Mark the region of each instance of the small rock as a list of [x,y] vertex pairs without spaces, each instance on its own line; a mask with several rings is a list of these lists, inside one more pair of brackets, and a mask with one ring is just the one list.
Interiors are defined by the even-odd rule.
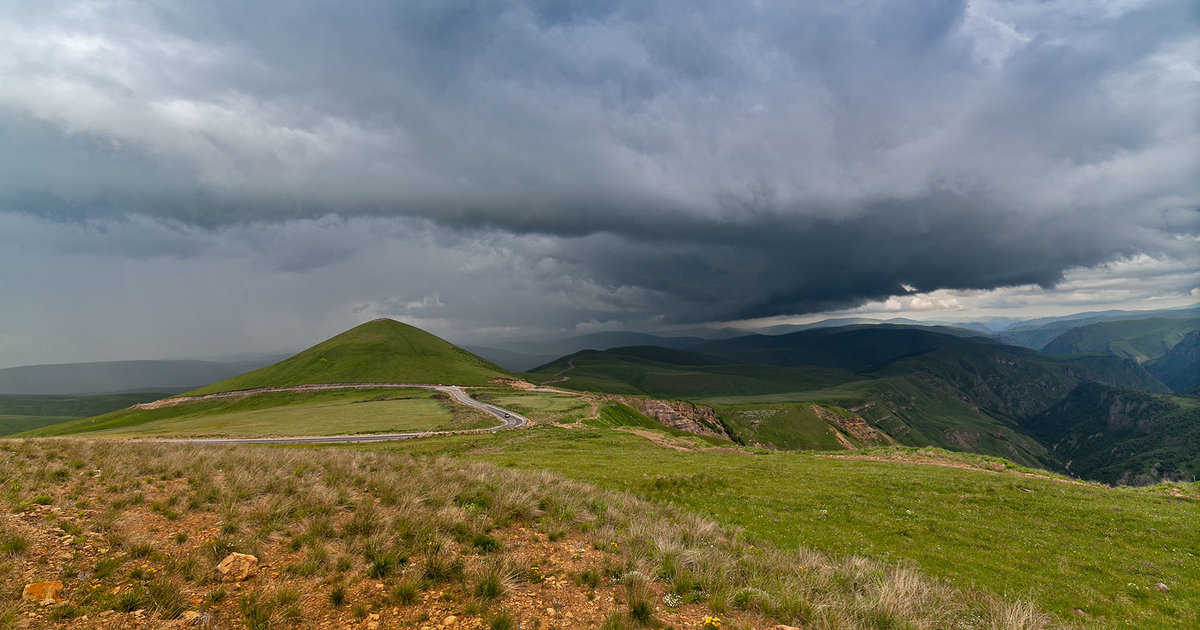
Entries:
[[449,615],[443,619],[440,625],[444,627],[451,625],[457,621],[457,617],[453,615]]
[[376,621],[380,619],[380,614],[378,613],[371,613],[368,618],[371,620]]
[[556,613],[555,612],[553,608],[549,607],[545,609],[546,614],[552,616]]
[[1075,616],[1080,617],[1086,617],[1087,615],[1085,612],[1080,609],[1077,608],[1072,610],[1072,614]]
[[22,596],[22,601],[34,601],[44,605],[50,605],[64,601],[58,597],[64,587],[62,581],[50,581],[27,584],[23,589]]
[[1154,588],[1161,592],[1166,593],[1170,592],[1170,588],[1164,583],[1159,582],[1154,584]]
[[221,574],[224,579],[235,581],[244,581],[257,573],[258,560],[255,556],[251,555],[234,552],[225,557],[217,566],[216,570]]
[[367,626],[368,630],[378,630],[379,626],[380,625],[378,621],[368,621]]

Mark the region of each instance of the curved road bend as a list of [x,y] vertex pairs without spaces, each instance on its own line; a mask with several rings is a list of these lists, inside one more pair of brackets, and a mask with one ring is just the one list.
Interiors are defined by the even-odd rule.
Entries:
[[504,424],[492,428],[467,430],[322,436],[308,436],[265,438],[192,438],[162,439],[157,441],[172,443],[205,444],[313,444],[358,443],[392,441],[429,436],[468,433],[494,433],[501,430],[519,428],[528,424],[528,419],[515,412],[470,398],[459,386],[450,386],[422,384],[368,383],[347,383],[343,384],[324,384],[236,391],[172,399],[173,404],[218,398],[226,398],[256,393],[294,391],[315,391],[339,389],[396,388],[415,388],[436,390],[448,394],[456,401],[494,416]]

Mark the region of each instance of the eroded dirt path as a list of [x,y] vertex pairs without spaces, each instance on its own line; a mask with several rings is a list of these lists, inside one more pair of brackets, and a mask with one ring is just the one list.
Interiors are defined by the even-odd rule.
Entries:
[[569,371],[574,369],[573,359],[568,359],[568,367],[554,374],[555,379],[548,380],[543,382],[543,385],[546,385],[568,381],[570,377],[564,375]]

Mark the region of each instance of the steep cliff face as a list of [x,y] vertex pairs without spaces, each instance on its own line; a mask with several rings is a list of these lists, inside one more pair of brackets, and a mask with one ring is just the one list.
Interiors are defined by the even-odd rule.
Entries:
[[1021,421],[1022,426],[1048,446],[1069,471],[1082,477],[1113,483],[1144,485],[1163,479],[1189,479],[1200,471],[1200,407],[1187,400],[1125,388],[1116,388],[1094,383],[1083,383],[1064,400],[1042,414]]
[[1064,399],[1081,383],[1090,381],[1106,385],[1138,388],[1148,392],[1165,393],[1169,390],[1145,369],[1130,360],[1106,356],[1096,356],[1056,359],[1030,353],[1017,352],[1012,349],[983,347],[965,351],[957,347],[936,351],[912,361],[899,363],[889,369],[902,373],[910,370],[931,385],[956,390],[965,401],[980,408],[1012,418],[1031,417],[1044,412]]
[[645,398],[626,397],[619,400],[637,409],[641,413],[671,428],[695,434],[730,439],[714,409],[682,401],[668,401]]

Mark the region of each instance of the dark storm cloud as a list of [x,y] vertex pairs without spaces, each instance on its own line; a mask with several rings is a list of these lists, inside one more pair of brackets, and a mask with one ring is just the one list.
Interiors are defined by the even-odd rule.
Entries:
[[[561,305],[564,320],[594,317],[716,320],[819,311],[899,294],[903,283],[925,290],[1057,283],[1065,270],[1141,253],[1180,257],[1193,243],[1176,237],[1198,232],[1196,19],[1187,2],[1119,3],[866,2],[862,3],[594,2],[477,2],[432,0],[405,3],[259,2],[16,4],[0,17],[0,165],[0,209],[63,221],[126,221],[136,215],[171,226],[154,246],[104,241],[132,256],[198,256],[236,246],[267,251],[272,270],[301,274],[355,259],[356,247],[335,233],[354,233],[332,216],[420,218],[449,251],[473,242],[510,246],[504,264],[551,295],[572,291],[578,302]],[[379,305],[421,304],[450,313],[474,309],[421,288],[409,296],[380,296]],[[256,226],[304,219],[326,221],[283,240],[255,241]]]
[[[601,277],[615,284],[637,277],[639,285],[677,297],[688,304],[675,310],[679,317],[704,321],[754,318],[837,309],[863,301],[905,293],[902,284],[926,291],[939,288],[976,289],[1032,284],[1049,287],[1061,280],[1064,269],[1093,264],[1097,260],[1149,251],[1187,257],[1196,243],[1166,239],[1160,230],[1142,229],[1135,233],[1119,233],[1101,226],[1082,225],[1078,215],[1051,215],[1039,220],[1015,219],[1012,212],[987,199],[944,192],[910,200],[873,203],[849,218],[787,218],[776,216],[710,229],[700,228],[667,242],[655,241],[574,243],[558,255],[598,271]],[[1194,233],[1199,226],[1192,215],[1185,226]],[[604,255],[619,248],[620,256]]]

